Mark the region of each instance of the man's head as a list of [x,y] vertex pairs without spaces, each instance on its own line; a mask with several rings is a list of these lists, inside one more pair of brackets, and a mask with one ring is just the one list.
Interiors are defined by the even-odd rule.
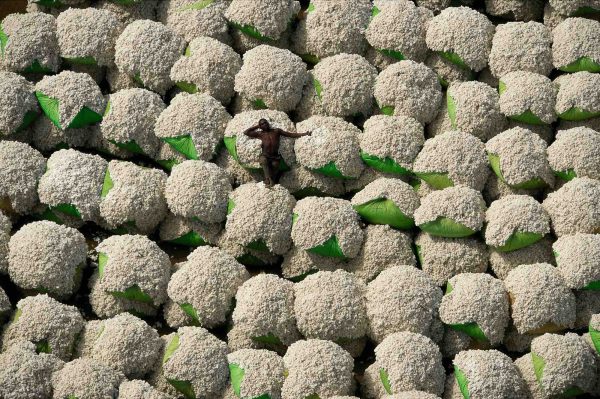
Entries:
[[263,118],[259,120],[258,125],[261,130],[268,130],[270,129],[270,125],[268,121],[265,119]]

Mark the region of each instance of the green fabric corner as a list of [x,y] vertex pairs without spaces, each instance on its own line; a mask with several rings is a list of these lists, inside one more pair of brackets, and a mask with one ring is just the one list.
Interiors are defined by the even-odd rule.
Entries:
[[518,115],[509,115],[508,118],[512,120],[513,120],[527,124],[536,125],[545,125],[547,124],[543,121],[536,115],[530,110],[528,110]]
[[194,94],[198,92],[198,88],[195,84],[183,81],[178,81],[180,82],[176,82],[176,86],[178,87],[185,92],[189,93],[190,94]]
[[340,179],[351,179],[353,178],[343,175],[341,172],[337,167],[337,166],[334,161],[331,161],[326,164],[318,168],[311,169],[313,170],[313,171],[324,175],[330,177]]
[[22,73],[43,74],[53,73],[53,70],[40,64],[40,62],[36,59],[35,58],[30,66],[21,71]]
[[193,306],[189,303],[182,303],[184,304],[179,304],[180,308],[192,319],[193,325],[197,326],[201,326],[200,319],[197,312]]
[[545,360],[541,357],[533,352],[531,352],[532,362],[536,379],[540,385],[541,387],[541,381],[543,377],[543,373],[545,366]]
[[251,101],[252,104],[255,109],[260,110],[264,109],[268,109],[268,107],[264,101],[265,100],[260,99],[256,99],[256,100]]
[[192,247],[196,247],[200,246],[207,245],[207,242],[196,232],[193,230],[175,239],[168,241],[169,243],[179,245],[187,246]]
[[498,178],[503,182],[513,188],[518,189],[525,189],[527,190],[544,188],[549,185],[542,179],[538,177],[532,179],[527,181],[512,185],[509,185],[504,178],[501,169],[500,158],[497,154],[489,153],[488,158],[490,166]]
[[377,6],[373,6],[371,10],[371,17],[375,17],[376,16],[381,12],[379,8]]
[[254,336],[250,339],[258,343],[270,345],[275,346],[282,346],[284,345],[280,339],[276,336],[270,332],[265,335],[261,336]]
[[378,49],[379,52],[389,57],[399,61],[405,60],[406,58],[400,51],[389,49]]
[[235,207],[235,202],[230,198],[229,197],[227,204],[227,215],[228,215],[232,212]]
[[24,116],[23,120],[21,124],[16,130],[16,132],[20,132],[24,130],[28,127],[36,120],[38,116],[38,112],[34,111],[27,111]]
[[201,10],[207,7],[215,2],[215,0],[200,0],[188,5],[182,7],[177,11],[186,11],[197,10],[195,11]]
[[264,241],[259,239],[252,242],[246,245],[246,248],[257,251],[262,252],[270,252],[270,251],[268,247]]
[[108,261],[108,257],[105,253],[99,252],[98,255],[98,278],[100,279],[103,277],[106,264]]
[[323,243],[307,250],[308,252],[322,256],[335,258],[340,259],[347,259],[343,252],[339,244],[338,238],[334,235]]
[[241,24],[236,22],[230,21],[230,23],[233,27],[249,37],[265,42],[274,42],[275,40],[271,38],[260,33],[260,31],[255,27],[251,25],[247,24]]
[[571,63],[561,67],[557,69],[562,70],[560,71],[571,73],[583,71],[587,71],[592,73],[596,73],[600,72],[600,63],[595,61],[588,57],[584,56]]
[[142,303],[151,304],[153,303],[153,298],[142,290],[136,283],[134,285],[128,288],[124,291],[108,291],[109,294],[116,298],[120,298]]
[[320,60],[316,55],[310,54],[306,53],[308,54],[303,54],[299,55],[303,61],[304,61],[312,65],[316,65]]
[[225,136],[223,140],[225,146],[230,155],[235,161],[239,163],[239,158],[237,152],[237,146],[236,139],[237,141],[237,136]]
[[59,100],[48,96],[40,91],[35,91],[35,94],[41,109],[44,113],[52,122],[57,128],[62,129],[60,122],[59,109]]
[[457,117],[456,110],[456,105],[455,101],[451,95],[447,94],[447,110],[448,116],[450,120],[452,128],[456,129],[457,128],[456,115]]
[[75,205],[69,204],[58,204],[58,205],[50,207],[52,211],[57,211],[63,213],[67,215],[81,219],[81,215],[79,211]]
[[470,323],[447,324],[449,327],[456,331],[459,331],[465,333],[473,339],[480,342],[489,342],[485,334],[477,324],[477,323],[472,322]]
[[8,35],[4,32],[1,22],[0,24],[0,55],[4,56],[4,51],[8,42]]
[[245,376],[245,372],[243,368],[238,365],[233,363],[229,363],[229,367],[230,377],[232,388],[234,392],[237,397],[241,397],[241,385]]
[[596,352],[600,354],[600,331],[593,329],[590,324],[589,329],[589,333]]
[[593,118],[600,116],[600,111],[595,112],[584,110],[578,107],[572,107],[572,108],[558,115],[559,118],[564,120],[571,121],[581,121]]
[[176,333],[167,345],[163,356],[162,364],[165,364],[179,347],[180,343],[180,338],[178,334]]
[[464,399],[470,399],[470,394],[468,388],[468,382],[466,377],[464,373],[460,370],[458,366],[454,365],[453,368],[454,368],[455,378],[459,387],[459,389]]
[[78,113],[75,117],[67,127],[69,128],[76,129],[96,124],[102,121],[102,115],[97,113],[86,106],[84,106]]
[[501,80],[499,80],[498,85],[498,91],[499,95],[501,95],[506,91],[507,87],[505,83]]
[[393,174],[399,175],[403,175],[412,174],[409,170],[399,165],[399,164],[389,157],[382,158],[372,155],[366,153],[361,151],[361,158],[365,164],[374,169],[380,171]]
[[423,231],[431,235],[436,236],[452,238],[459,238],[471,236],[477,232],[451,219],[440,216],[436,220],[424,223],[418,226]]
[[556,171],[554,172],[556,176],[565,181],[570,181],[577,177],[577,176],[576,172],[572,169],[567,169],[569,170],[561,171]]
[[184,155],[188,159],[194,160],[198,160],[199,158],[191,135],[181,135],[183,136],[171,137],[165,137],[161,139],[168,144],[176,151]]
[[175,159],[165,159],[163,160],[158,160],[156,161],[157,163],[158,164],[168,171],[171,171],[174,166],[180,163],[179,160]]
[[51,354],[52,353],[52,349],[48,341],[44,339],[39,341],[35,342],[35,347],[36,353],[40,354],[41,353]]
[[121,149],[125,150],[134,154],[145,155],[144,151],[135,140],[131,140],[126,142],[118,142],[114,140],[108,140],[108,141],[116,146]]
[[528,232],[523,232],[515,231],[509,238],[504,245],[494,248],[497,250],[503,252],[509,252],[524,248],[529,246],[537,242],[543,238],[543,234]]
[[322,100],[322,86],[319,80],[315,78],[313,78],[313,83],[317,97],[320,99],[318,100]]
[[450,179],[447,172],[415,172],[415,175],[420,179],[436,190],[440,190],[445,188],[454,186],[454,182]]
[[387,371],[383,368],[379,368],[379,374],[380,380],[387,394],[392,395],[393,393],[391,385]]
[[95,58],[90,56],[85,56],[83,57],[65,57],[64,60],[68,63],[77,65],[98,66],[98,64]]
[[385,198],[378,198],[362,204],[353,206],[357,213],[368,223],[375,224],[389,225],[399,229],[408,230],[414,227],[414,220],[404,214],[392,200]]
[[468,69],[469,70],[471,69],[461,57],[457,54],[453,52],[438,51],[437,53],[442,57],[454,64],[464,69]]
[[101,195],[100,193],[101,198],[105,198],[113,187],[114,187],[114,184],[110,175],[110,173],[108,169],[107,168],[105,175],[103,185],[101,191]]
[[168,379],[167,377],[166,381],[170,384],[187,399],[196,399],[196,395],[193,388],[192,384],[188,381],[184,381],[173,379]]
[[392,116],[393,116],[395,111],[395,107],[393,106],[382,106],[381,105],[380,110],[383,115]]
[[600,291],[600,281],[593,281],[589,283],[584,287],[583,286],[583,290],[596,291]]

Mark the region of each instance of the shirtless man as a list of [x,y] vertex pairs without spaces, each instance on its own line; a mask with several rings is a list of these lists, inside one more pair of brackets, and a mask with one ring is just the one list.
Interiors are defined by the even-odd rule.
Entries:
[[279,153],[280,139],[281,136],[292,138],[297,138],[310,135],[312,132],[302,133],[291,133],[278,128],[272,128],[266,119],[260,119],[257,125],[249,128],[243,133],[249,137],[259,139],[262,143],[262,152],[260,162],[265,178],[265,185],[272,186],[278,182],[281,157]]

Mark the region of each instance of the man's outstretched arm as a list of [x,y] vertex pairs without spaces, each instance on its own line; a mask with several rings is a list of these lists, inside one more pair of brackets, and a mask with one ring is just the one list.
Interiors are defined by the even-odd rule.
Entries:
[[281,129],[277,129],[278,133],[283,136],[286,137],[293,138],[297,138],[306,136],[310,136],[312,133],[313,132],[299,133],[294,133],[285,131]]
[[259,129],[258,125],[254,126],[253,126],[244,131],[243,134],[249,137],[253,138],[257,138],[260,136]]

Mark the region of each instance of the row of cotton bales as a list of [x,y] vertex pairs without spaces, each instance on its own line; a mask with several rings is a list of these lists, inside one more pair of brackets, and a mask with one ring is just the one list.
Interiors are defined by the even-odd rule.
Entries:
[[[600,393],[600,296],[598,292],[600,248],[600,159],[599,22],[593,19],[599,0],[480,1],[481,8],[450,7],[450,0],[384,1],[313,0],[306,10],[292,0],[34,0],[25,15],[10,15],[0,26],[0,122],[0,398],[7,399],[59,398],[186,399],[194,398],[319,399],[546,398]],[[261,118],[286,131],[314,133],[296,141],[282,138],[282,184],[269,189],[260,182],[260,144],[241,134]],[[166,243],[191,248],[183,260]],[[90,230],[101,233],[97,245],[90,245]]]

